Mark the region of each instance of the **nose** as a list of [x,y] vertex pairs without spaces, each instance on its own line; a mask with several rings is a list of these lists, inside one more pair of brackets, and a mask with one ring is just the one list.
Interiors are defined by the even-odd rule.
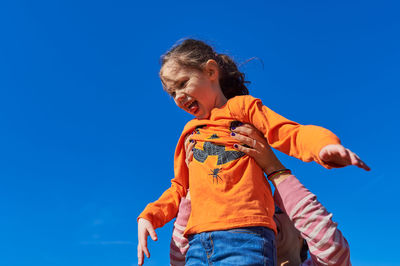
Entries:
[[175,92],[175,101],[179,103],[183,103],[186,97],[186,94],[182,91],[184,90],[178,90],[176,91]]

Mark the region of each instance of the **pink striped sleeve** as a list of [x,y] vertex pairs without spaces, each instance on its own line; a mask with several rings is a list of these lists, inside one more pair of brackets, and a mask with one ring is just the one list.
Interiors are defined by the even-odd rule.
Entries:
[[191,209],[191,201],[185,198],[182,198],[179,206],[179,210],[177,216],[174,226],[172,236],[170,247],[170,264],[173,266],[178,266],[185,265],[185,256],[189,246],[187,238],[183,234],[187,224],[190,215]]
[[276,203],[289,217],[308,244],[312,262],[306,260],[303,265],[342,265],[344,266],[351,265],[349,246],[339,229],[337,229],[337,224],[332,221],[332,214],[327,211],[317,199],[315,195],[305,188],[293,175],[278,184],[274,197]]

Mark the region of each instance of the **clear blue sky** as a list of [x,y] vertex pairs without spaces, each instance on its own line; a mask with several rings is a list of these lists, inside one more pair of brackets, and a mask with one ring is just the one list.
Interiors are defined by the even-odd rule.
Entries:
[[[180,38],[193,37],[209,41],[220,52],[230,53],[239,63],[253,57],[260,58],[241,67],[251,82],[250,92],[272,109],[288,118],[304,124],[317,124],[330,129],[342,139],[343,144],[354,151],[372,167],[371,173],[351,167],[329,171],[314,163],[304,163],[279,153],[279,157],[333,214],[350,245],[353,265],[400,265],[397,247],[400,232],[398,225],[399,184],[398,155],[400,64],[400,26],[399,5],[394,1],[122,1],[33,1],[13,0],[0,3],[0,223],[0,265],[9,266],[130,266],[136,264],[137,216],[148,202],[155,200],[168,186],[173,174],[173,153],[181,130],[190,117],[176,107],[168,95],[163,92],[158,76],[160,55]],[[159,242],[150,244],[151,259],[145,265],[167,265],[171,228],[170,224],[158,230]]]

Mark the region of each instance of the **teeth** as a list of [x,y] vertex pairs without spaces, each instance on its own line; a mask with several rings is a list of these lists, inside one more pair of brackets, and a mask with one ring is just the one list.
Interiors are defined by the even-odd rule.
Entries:
[[189,101],[189,102],[185,104],[185,107],[189,109],[190,107],[195,101],[193,100],[194,101]]

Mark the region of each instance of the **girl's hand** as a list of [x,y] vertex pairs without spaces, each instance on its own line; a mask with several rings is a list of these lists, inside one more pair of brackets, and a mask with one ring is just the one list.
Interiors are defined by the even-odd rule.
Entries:
[[350,150],[339,144],[332,144],[324,147],[320,150],[319,156],[323,161],[331,167],[335,168],[346,167],[344,166],[354,165],[367,171],[371,170],[355,153]]
[[185,141],[184,145],[185,147],[186,157],[185,161],[187,165],[188,168],[190,163],[193,159],[193,149],[196,143],[195,141],[190,139],[190,136],[192,135],[187,135]]
[[253,158],[264,171],[267,174],[277,170],[285,168],[275,155],[264,136],[254,127],[248,124],[245,124],[240,126],[231,128],[232,133],[231,134],[232,138],[237,140],[243,145],[235,144],[234,147],[235,149],[243,152]]
[[150,254],[147,248],[147,238],[149,234],[154,241],[158,240],[157,239],[157,236],[153,227],[153,226],[150,221],[146,220],[147,219],[140,218],[138,221],[138,245],[137,249],[138,261],[138,265],[143,265],[144,260],[143,253],[143,251],[148,259],[150,256]]

